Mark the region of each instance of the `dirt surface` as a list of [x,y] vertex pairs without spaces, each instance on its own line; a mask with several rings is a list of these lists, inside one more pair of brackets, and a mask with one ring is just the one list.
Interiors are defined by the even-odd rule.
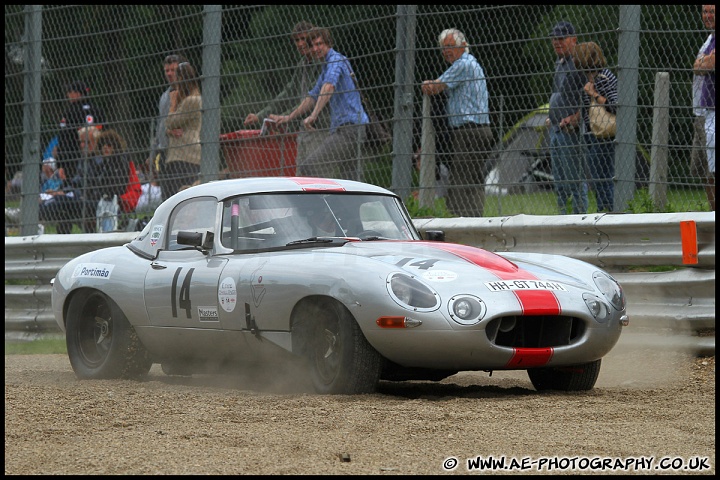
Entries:
[[[5,355],[5,474],[398,474],[489,473],[467,465],[478,457],[506,460],[506,468],[492,473],[528,474],[626,473],[635,474],[715,473],[715,357],[695,357],[671,337],[624,334],[616,348],[605,358],[595,390],[582,393],[535,393],[525,372],[463,372],[440,382],[382,382],[377,394],[354,396],[322,396],[306,393],[306,386],[294,384],[276,373],[255,371],[240,377],[215,376],[167,377],[155,364],[147,381],[77,381],[65,355]],[[605,469],[589,470],[599,457],[607,459]],[[689,470],[657,469],[673,463],[695,468]],[[653,458],[645,467],[632,461]],[[621,462],[630,467],[610,469]]]

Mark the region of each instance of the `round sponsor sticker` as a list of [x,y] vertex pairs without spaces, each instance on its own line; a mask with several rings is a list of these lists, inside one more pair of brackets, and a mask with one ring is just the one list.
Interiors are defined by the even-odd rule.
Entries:
[[218,291],[218,299],[221,306],[226,312],[232,312],[237,304],[237,294],[236,285],[233,278],[229,277],[225,277],[220,283]]
[[426,272],[423,272],[422,276],[426,281],[445,282],[452,281],[456,279],[458,275],[454,272],[445,270],[430,270]]

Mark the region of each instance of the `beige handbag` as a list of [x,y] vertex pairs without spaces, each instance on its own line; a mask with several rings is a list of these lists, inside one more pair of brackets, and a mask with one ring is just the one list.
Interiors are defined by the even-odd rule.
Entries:
[[616,134],[616,115],[607,111],[603,105],[598,104],[596,100],[592,97],[589,112],[589,118],[590,128],[592,132],[597,138],[604,139],[614,138]]
[[589,111],[589,119],[591,131],[597,138],[604,139],[614,138],[616,134],[616,115],[607,111],[604,106],[597,103],[595,99],[591,99],[591,103]]

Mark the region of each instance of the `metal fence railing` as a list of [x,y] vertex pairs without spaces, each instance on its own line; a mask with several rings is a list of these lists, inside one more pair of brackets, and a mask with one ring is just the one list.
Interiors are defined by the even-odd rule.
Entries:
[[[550,159],[553,148],[545,121],[552,90],[556,56],[549,34],[558,21],[571,22],[579,43],[594,42],[602,48],[609,69],[618,79],[617,124],[612,171],[593,175],[593,157],[587,157],[584,136],[574,162],[588,164],[580,177],[564,182],[588,190],[588,213],[599,211],[596,180],[609,181],[615,193],[612,210],[625,212],[708,211],[705,147],[695,134],[698,121],[693,106],[693,63],[708,33],[701,18],[701,5],[346,5],[5,5],[5,204],[12,221],[6,235],[33,235],[41,223],[46,233],[98,231],[99,198],[118,196],[115,229],[152,213],[164,182],[156,183],[174,170],[161,164],[157,172],[154,140],[169,137],[160,122],[161,98],[176,70],[166,73],[164,59],[177,53],[197,71],[202,99],[201,121],[192,128],[202,147],[198,178],[202,182],[222,177],[290,174],[303,153],[297,151],[298,122],[286,125],[284,133],[259,137],[261,124],[249,114],[274,113],[300,103],[307,87],[289,88],[301,56],[290,33],[301,20],[330,30],[334,49],[346,56],[374,113],[393,135],[392,144],[353,153],[364,181],[389,188],[436,216],[468,216],[464,208],[476,198],[461,198],[459,213],[447,210],[448,194],[466,187],[485,194],[483,217],[519,214],[558,215],[555,174]],[[472,177],[451,159],[446,130],[454,117],[440,94],[430,98],[421,91],[423,81],[439,78],[448,67],[437,38],[448,27],[463,31],[469,51],[481,65],[488,94],[487,112],[490,123],[491,147],[472,145],[460,152],[481,163],[481,177]],[[80,145],[77,128],[102,125],[100,147],[112,144],[113,150],[96,149],[90,140]],[[434,151],[422,150],[423,117],[436,129]],[[282,93],[289,103],[268,105]],[[422,159],[431,162],[421,179]],[[73,195],[56,196],[57,189]]]

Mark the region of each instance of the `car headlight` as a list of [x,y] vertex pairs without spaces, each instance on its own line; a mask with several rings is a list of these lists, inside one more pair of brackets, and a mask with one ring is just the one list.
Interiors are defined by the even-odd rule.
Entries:
[[389,292],[392,298],[399,304],[404,307],[417,311],[432,311],[438,308],[440,302],[438,294],[414,277],[403,273],[393,273],[388,278],[387,283]]
[[625,309],[625,298],[621,287],[617,281],[604,272],[598,272],[593,273],[593,279],[597,287],[600,291],[607,299],[616,310],[621,311]]
[[603,323],[608,319],[609,315],[609,308],[606,303],[596,296],[588,293],[583,294],[583,298],[589,310],[593,316],[599,323]]
[[458,295],[452,297],[448,303],[448,309],[450,317],[456,322],[465,325],[470,325],[479,322],[484,316],[487,310],[486,306],[480,298],[470,295]]

